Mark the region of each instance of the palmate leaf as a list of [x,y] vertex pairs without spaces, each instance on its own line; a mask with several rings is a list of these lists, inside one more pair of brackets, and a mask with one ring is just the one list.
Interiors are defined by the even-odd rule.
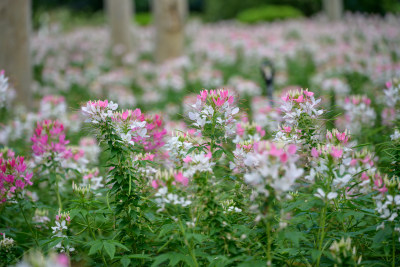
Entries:
[[103,246],[103,242],[100,240],[95,240],[97,241],[93,241],[89,243],[91,245],[88,255],[92,255],[102,250]]
[[183,253],[173,252],[169,252],[155,257],[155,260],[151,266],[153,267],[158,266],[163,263],[167,261],[169,261],[169,262],[168,266],[175,266],[179,263],[182,262],[187,263],[184,265],[191,266],[195,266],[195,265],[192,259],[189,255],[181,254]]
[[108,255],[109,255],[111,259],[113,259],[115,254],[116,248],[115,244],[112,243],[108,241],[103,241],[104,250],[105,250]]
[[288,231],[284,233],[285,237],[286,238],[292,242],[295,247],[298,247],[299,245],[300,240],[308,241],[304,233],[297,231]]

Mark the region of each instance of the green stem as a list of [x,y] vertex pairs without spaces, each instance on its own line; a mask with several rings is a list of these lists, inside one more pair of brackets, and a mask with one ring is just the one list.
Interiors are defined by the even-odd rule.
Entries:
[[396,233],[394,229],[394,225],[393,223],[392,239],[392,267],[395,267],[396,261],[396,253],[395,255],[396,249],[395,241],[396,237]]
[[61,212],[62,208],[62,203],[59,191],[59,180],[57,174],[55,174],[56,178],[56,192],[58,203],[59,209]]
[[315,266],[319,266],[320,265],[320,261],[322,254],[322,247],[325,234],[325,230],[326,214],[326,207],[325,205],[322,211],[320,226],[319,229],[320,227],[318,238],[319,241],[318,246],[319,253],[317,261],[317,265]]
[[271,227],[269,219],[267,217],[266,224],[267,242],[267,260],[268,258],[267,266],[271,266],[272,265],[271,248],[271,242],[272,244],[271,235]]
[[210,151],[213,156],[213,154],[215,143],[214,139],[215,137],[215,131],[216,119],[215,112],[214,112],[212,120],[212,130],[210,144]]
[[192,258],[195,265],[195,267],[197,267],[199,266],[197,261],[196,256],[193,250],[191,245],[188,241],[186,237],[186,234],[181,221],[180,218],[178,219],[179,223],[180,229],[184,238],[186,245],[188,246],[189,252]]
[[[86,213],[86,219],[88,228],[91,235],[94,241],[95,239],[96,241],[96,238],[93,231],[91,227],[90,221],[88,216]],[[103,262],[105,266],[109,266],[108,265],[102,252],[101,250],[100,253],[100,254]]]
[[31,225],[28,221],[26,217],[22,206],[19,200],[18,202],[19,206],[21,210],[21,212],[24,218],[25,222],[28,226],[28,228],[29,228],[32,235],[32,238],[34,238],[36,244],[39,248],[39,243],[38,243],[36,235],[34,233]]

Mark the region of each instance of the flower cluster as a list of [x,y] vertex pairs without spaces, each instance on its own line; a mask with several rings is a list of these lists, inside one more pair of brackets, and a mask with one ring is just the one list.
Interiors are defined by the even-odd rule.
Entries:
[[193,177],[197,172],[211,172],[213,171],[212,167],[216,164],[211,159],[212,156],[210,152],[206,153],[203,151],[199,153],[192,153],[187,156],[183,159],[184,163],[184,172],[185,176],[189,177]]
[[376,113],[371,106],[371,100],[367,96],[353,95],[349,97],[346,97],[342,105],[345,112],[344,117],[345,115],[345,128],[349,130],[354,134],[359,134],[363,126],[366,127],[371,127],[375,125]]
[[399,219],[400,211],[400,179],[397,177],[392,177],[390,180],[386,177],[381,180],[383,186],[386,190],[383,191],[375,197],[376,203],[376,210],[380,216],[383,220],[382,228],[385,222],[392,222]]
[[400,113],[400,84],[398,80],[394,80],[393,82],[387,82],[386,85],[387,88],[384,91],[384,101],[385,107],[382,111],[382,116],[383,124],[386,125],[392,126],[396,120],[397,119],[399,119]]
[[[234,106],[234,97],[228,90],[221,89],[217,90],[203,90],[197,97],[197,101],[192,107],[192,111],[188,114],[190,120],[194,121],[193,126],[205,136],[214,138],[221,135],[225,137],[232,136],[235,132],[235,124],[236,120],[233,116],[239,112],[239,108]],[[215,129],[219,134],[215,132],[211,132],[211,129]]]
[[259,95],[261,94],[261,90],[260,86],[253,81],[252,80],[248,80],[238,76],[233,76],[228,82],[229,84],[233,86],[234,89],[238,92],[240,96],[252,96]]
[[110,126],[111,126],[113,131],[120,137],[122,143],[133,145],[137,142],[141,143],[145,142],[145,139],[148,138],[146,126],[147,122],[141,119],[142,117],[142,113],[140,109],[136,109],[134,110],[126,110],[122,112],[117,112],[111,113],[112,122]]
[[[281,200],[288,196],[286,193],[291,190],[293,190],[296,180],[302,176],[304,171],[296,166],[296,162],[298,158],[296,154],[296,146],[292,144],[286,147],[281,144],[278,144],[265,141],[262,141],[254,144],[254,151],[247,154],[244,164],[249,167],[249,171],[244,174],[244,181],[253,188],[252,200],[258,198],[265,199],[272,198]],[[254,208],[262,213],[264,207],[256,204]]]
[[261,140],[265,135],[266,133],[264,129],[260,126],[253,123],[243,122],[241,122],[236,124],[236,136],[233,142],[237,144],[238,143],[245,141],[250,141],[257,142]]
[[352,241],[350,237],[344,239],[343,236],[339,242],[335,240],[330,247],[331,255],[335,262],[335,267],[338,266],[356,266],[360,264],[362,259],[362,256],[357,256],[357,252],[356,247],[352,247],[351,241]]
[[103,177],[101,176],[99,171],[98,168],[92,168],[94,169],[89,169],[85,171],[82,182],[81,186],[90,186],[90,188],[94,190],[104,187],[103,181]]
[[50,254],[46,256],[39,251],[29,251],[31,252],[25,254],[23,260],[16,265],[14,266],[19,267],[35,267],[39,266],[46,267],[69,267],[70,265],[70,261],[67,255],[63,254],[64,253],[58,254],[57,254],[53,252],[49,253]]
[[14,242],[13,238],[7,238],[5,234],[6,233],[0,233],[0,234],[2,237],[2,239],[0,241],[0,249],[3,250],[1,249],[7,250],[14,246],[15,244],[15,240]]
[[317,108],[321,100],[321,99],[315,100],[314,93],[307,90],[296,90],[287,92],[282,98],[282,102],[280,109],[283,114],[283,122],[279,130],[275,134],[274,142],[283,142],[287,144],[291,143],[294,144],[298,144],[303,143],[304,145],[313,146],[317,141],[319,137],[316,131],[318,126],[318,118],[323,114],[323,110]]
[[331,78],[329,79],[325,79],[321,84],[321,86],[322,90],[330,92],[331,91],[335,93],[337,95],[345,95],[349,93],[350,91],[350,86],[341,79],[337,78]]
[[57,121],[46,120],[37,123],[37,127],[34,132],[33,136],[31,137],[33,154],[34,154],[35,163],[49,165],[52,161],[61,162],[69,158],[74,157],[70,149],[68,149],[66,145],[70,143],[66,138],[63,124]]
[[281,111],[285,114],[283,115],[284,123],[288,126],[295,127],[302,123],[301,120],[305,114],[314,119],[318,117],[323,114],[323,110],[317,109],[318,104],[322,101],[319,99],[315,100],[314,93],[307,90],[296,90],[287,92],[282,98],[282,103],[280,107]]
[[91,101],[87,102],[86,106],[82,107],[82,109],[83,115],[87,117],[87,122],[90,122],[96,124],[105,122],[107,118],[109,118],[118,107],[118,104],[114,104],[111,100],[109,103],[107,99],[103,101],[99,100],[97,101]]
[[181,163],[187,154],[189,149],[193,147],[193,143],[189,141],[189,133],[185,134],[180,132],[177,132],[171,136],[167,141],[164,147],[168,153],[170,159],[175,163]]
[[164,137],[167,133],[166,129],[164,128],[164,124],[161,116],[157,114],[153,116],[146,116],[142,114],[140,118],[142,122],[145,121],[146,123],[145,127],[147,131],[148,138],[142,140],[141,144],[143,145],[145,150],[148,151],[155,151],[162,147],[165,144],[163,140]]
[[63,212],[63,214],[60,210],[57,216],[56,214],[56,219],[55,224],[56,225],[51,227],[53,235],[53,239],[55,237],[60,239],[60,241],[53,247],[61,252],[73,252],[75,249],[69,245],[69,242],[67,234],[68,226],[70,224],[71,220],[70,216],[68,212]]
[[6,71],[2,70],[0,72],[0,109],[5,108],[9,109],[11,107],[12,101],[15,97],[16,95],[15,90],[11,88],[8,82],[8,78],[5,76],[5,72]]
[[255,123],[265,129],[266,128],[271,133],[277,130],[282,119],[280,114],[280,110],[271,106],[270,100],[265,97],[254,97],[252,100],[253,119]]
[[184,176],[183,172],[178,172],[170,170],[168,171],[159,171],[155,174],[154,178],[151,182],[152,187],[157,191],[154,196],[157,204],[160,208],[159,208],[158,212],[165,210],[167,206],[171,207],[168,205],[185,207],[191,204],[190,196],[186,196],[186,192],[181,187],[187,187],[189,182],[189,178]]
[[13,198],[17,192],[22,191],[26,185],[32,185],[31,179],[34,173],[28,171],[27,165],[24,161],[24,157],[19,156],[15,157],[15,153],[9,149],[3,149],[0,153],[0,203],[4,202],[8,199]]
[[231,161],[229,166],[231,170],[233,170],[235,173],[239,173],[246,170],[245,159],[247,158],[247,154],[253,150],[253,141],[245,141],[237,144],[236,143],[236,148],[233,152],[234,157],[234,161],[233,162]]

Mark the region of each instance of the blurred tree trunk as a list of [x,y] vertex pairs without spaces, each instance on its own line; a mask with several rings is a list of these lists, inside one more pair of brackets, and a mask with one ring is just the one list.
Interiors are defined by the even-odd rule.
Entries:
[[111,42],[112,43],[113,51],[116,55],[121,55],[129,53],[133,50],[133,31],[132,21],[134,12],[133,7],[133,0],[106,0],[105,3],[106,8],[109,22]]
[[323,0],[323,7],[324,11],[327,16],[329,20],[334,21],[340,20],[342,18],[343,10],[343,0]]
[[153,0],[152,4],[154,21],[156,30],[156,37],[155,58],[158,63],[161,63],[169,59],[179,57],[183,54],[184,46],[184,33],[185,19],[188,13],[188,6],[186,0]]
[[30,56],[30,49],[31,19],[31,0],[0,0],[0,32],[1,36],[0,45],[0,68],[5,70],[5,75],[9,77],[9,81],[17,91],[17,102],[24,104],[29,110],[32,106],[31,82],[32,76],[32,72]]

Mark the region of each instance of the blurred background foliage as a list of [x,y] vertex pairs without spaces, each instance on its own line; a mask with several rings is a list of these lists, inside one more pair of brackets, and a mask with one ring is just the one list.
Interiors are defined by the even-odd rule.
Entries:
[[[311,16],[321,11],[322,7],[322,0],[228,0],[188,0],[189,3],[190,13],[200,17],[205,21],[211,22],[228,19],[239,19],[244,22],[256,22],[262,20],[270,21],[276,19],[281,19],[297,17],[301,14],[307,16]],[[43,19],[42,14],[57,10],[56,15],[58,20],[65,18],[70,24],[79,23],[82,19],[91,21],[96,24],[105,20],[102,12],[104,5],[104,0],[32,0],[33,4],[33,11],[34,27],[38,27]],[[383,15],[389,12],[400,12],[400,0],[343,0],[345,11],[368,13]],[[141,25],[145,25],[151,23],[150,10],[151,0],[132,0],[135,4],[135,11],[137,15],[136,21]],[[280,8],[270,7],[279,4]],[[72,12],[73,17],[73,21],[70,21]],[[291,8],[281,8],[288,5]],[[58,11],[63,9],[63,13]]]

